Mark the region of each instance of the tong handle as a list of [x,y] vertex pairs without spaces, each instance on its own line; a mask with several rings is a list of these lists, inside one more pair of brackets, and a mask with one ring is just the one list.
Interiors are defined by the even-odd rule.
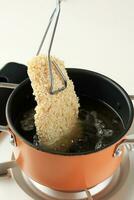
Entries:
[[57,25],[58,20],[59,18],[60,10],[60,6],[61,0],[56,0],[56,6],[50,17],[48,25],[42,39],[37,52],[36,55],[36,56],[40,54],[42,48],[48,32],[53,21],[54,17],[56,13],[57,10],[57,15],[55,24],[54,29],[52,35],[52,36],[49,47],[48,54],[50,54],[51,49],[55,33]]
[[[67,87],[67,82],[66,78],[60,69],[60,67],[55,63],[57,62],[51,61],[51,51],[53,43],[56,30],[60,14],[60,5],[62,0],[56,0],[56,7],[52,13],[51,18],[50,16],[49,22],[43,37],[38,50],[36,55],[38,56],[39,55],[42,48],[48,32],[49,30],[55,15],[57,12],[57,15],[55,21],[54,27],[52,32],[52,36],[50,42],[48,52],[48,64],[49,68],[50,84],[50,94],[52,94],[52,95],[62,91]],[[52,63],[53,65],[61,78],[61,79],[63,82],[63,86],[61,88],[55,89],[54,88],[54,79],[52,71]]]

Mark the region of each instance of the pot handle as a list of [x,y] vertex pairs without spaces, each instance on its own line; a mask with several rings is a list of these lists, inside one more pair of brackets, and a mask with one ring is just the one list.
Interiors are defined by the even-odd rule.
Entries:
[[6,88],[10,89],[14,89],[20,84],[12,83],[1,82],[0,84],[0,88]]
[[14,89],[20,84],[10,83],[4,82],[0,82],[0,88]]
[[[14,89],[20,84],[8,83],[4,82],[0,82],[0,88],[2,88],[7,89],[5,88],[10,89]],[[10,132],[8,126],[6,125],[7,126],[0,125],[0,132],[4,132],[9,133]],[[12,137],[13,137],[13,136],[12,135]]]
[[5,113],[6,101],[7,103],[8,98],[10,95],[13,89],[14,89],[19,85],[15,83],[3,82],[4,79],[4,82],[6,78],[1,76],[0,77],[0,114],[1,112],[0,119],[0,124],[5,125],[7,124]]
[[[7,88],[7,94],[3,89],[1,93],[0,93],[2,101],[1,103],[0,101],[1,106],[3,106],[2,111],[4,114],[5,104],[8,98],[9,94],[10,93],[8,89],[15,89],[19,84],[20,83],[25,80],[28,76],[27,75],[27,67],[24,65],[17,63],[11,62],[7,64],[0,70],[0,88]],[[10,161],[6,162],[0,163],[0,176],[3,175],[7,174],[8,171],[7,170],[16,166],[16,162],[14,158],[13,157]],[[6,124],[5,117],[3,119],[3,116],[1,112],[1,116],[0,120],[2,119],[4,126],[2,125],[0,127],[0,131],[7,133],[11,135],[10,139],[10,143],[11,143],[14,145],[16,145],[16,142],[15,137]],[[3,105],[3,103],[5,99],[5,103]],[[4,93],[4,97],[3,94],[3,92]],[[2,98],[3,95],[3,99]],[[2,124],[2,122],[0,123]],[[2,134],[1,132],[0,134]]]
[[133,102],[134,99],[134,95],[129,95],[130,98]]

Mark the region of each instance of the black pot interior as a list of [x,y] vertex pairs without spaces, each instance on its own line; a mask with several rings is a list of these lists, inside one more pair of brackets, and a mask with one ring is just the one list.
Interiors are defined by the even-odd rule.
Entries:
[[[132,103],[129,97],[125,91],[116,83],[110,79],[100,74],[93,72],[85,70],[79,69],[74,69],[70,68],[72,69],[67,69],[69,77],[73,80],[75,86],[75,90],[78,96],[79,96],[83,95],[93,99],[98,99],[104,102],[114,109],[118,114],[121,118],[125,127],[124,131],[121,132],[109,145],[109,146],[113,144],[123,137],[126,134],[132,123],[133,115],[133,108]],[[32,90],[30,81],[31,80],[27,79],[17,87],[13,92],[10,97],[8,101],[6,113],[9,125],[14,132],[18,135],[26,142],[30,145],[34,147],[31,141],[33,136],[34,135],[30,134],[26,136],[25,132],[24,132],[20,134],[19,126],[18,125],[17,120],[19,117],[20,113],[25,111],[30,108],[36,105],[36,103],[32,94]],[[51,151],[48,152],[55,153],[57,152]],[[67,155],[64,153],[59,153],[62,154]],[[84,152],[86,153],[84,154],[88,153],[90,152]],[[48,151],[47,148],[46,151]]]

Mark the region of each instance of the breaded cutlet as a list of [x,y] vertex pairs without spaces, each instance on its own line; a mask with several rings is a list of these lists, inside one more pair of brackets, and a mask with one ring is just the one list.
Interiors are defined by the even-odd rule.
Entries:
[[[28,64],[28,73],[31,83],[33,90],[33,94],[34,94],[37,105],[35,109],[36,113],[34,117],[36,129],[39,140],[41,144],[48,146],[53,147],[55,143],[65,136],[71,134],[77,123],[78,117],[78,113],[79,105],[78,98],[75,92],[74,87],[72,80],[70,80],[68,76],[63,62],[55,57],[50,58],[55,61],[58,65],[62,71],[67,80],[67,88],[61,92],[54,95],[50,94],[50,81],[48,63],[48,59],[45,55],[40,55],[33,58]],[[56,89],[62,86],[62,82],[61,78],[57,72],[52,62],[53,71],[54,83]]]

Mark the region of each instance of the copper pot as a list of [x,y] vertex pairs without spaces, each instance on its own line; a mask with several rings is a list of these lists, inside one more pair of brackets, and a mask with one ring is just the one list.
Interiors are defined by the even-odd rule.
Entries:
[[[6,107],[6,115],[8,126],[4,127],[2,126],[0,127],[1,131],[5,131],[11,134],[12,140],[13,145],[14,143],[14,151],[15,161],[12,162],[12,168],[15,162],[21,168],[23,172],[37,182],[41,184],[57,190],[64,191],[80,191],[85,189],[90,188],[101,182],[112,175],[117,168],[120,164],[122,158],[123,152],[123,146],[128,143],[131,149],[131,144],[134,143],[134,139],[129,139],[127,135],[128,131],[131,126],[133,119],[133,107],[130,98],[123,88],[116,83],[110,79],[100,74],[93,72],[81,69],[67,69],[69,76],[73,80],[77,94],[87,95],[87,96],[95,99],[99,99],[103,101],[112,107],[121,117],[125,126],[125,131],[121,132],[109,145],[109,146],[98,151],[87,152],[74,154],[67,154],[59,152],[50,151],[46,149],[46,151],[42,151],[35,148],[31,142],[30,143],[25,134],[19,132],[19,128],[17,123],[17,119],[20,113],[28,108],[35,103],[30,82],[29,79],[27,79],[17,86],[13,84],[3,84],[3,86],[15,88],[11,94],[8,100]],[[0,166],[6,166],[6,164],[0,164]]]

